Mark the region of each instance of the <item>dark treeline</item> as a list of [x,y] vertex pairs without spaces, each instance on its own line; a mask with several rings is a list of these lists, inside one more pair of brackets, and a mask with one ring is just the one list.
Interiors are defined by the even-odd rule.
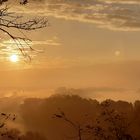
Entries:
[[[45,99],[31,98],[27,98],[21,103],[16,106],[16,110],[19,117],[21,121],[19,122],[21,126],[24,126],[25,130],[23,133],[20,128],[8,129],[8,133],[9,137],[5,136],[1,139],[6,140],[13,136],[13,139],[20,139],[26,140],[30,139],[35,140],[65,140],[69,139],[76,140],[140,140],[140,132],[139,134],[140,126],[140,101],[135,101],[133,104],[125,101],[120,101],[106,100],[102,102],[98,102],[97,100],[87,99],[82,98],[76,95],[55,95]],[[11,103],[10,105],[11,109],[12,107]],[[15,101],[14,104],[15,106]]]

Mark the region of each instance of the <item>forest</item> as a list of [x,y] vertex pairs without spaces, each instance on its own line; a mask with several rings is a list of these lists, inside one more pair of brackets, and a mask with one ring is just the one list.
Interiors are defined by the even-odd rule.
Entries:
[[[114,101],[109,99],[101,102],[98,102],[97,100],[82,98],[77,95],[67,95],[57,94],[52,96],[45,99],[33,98],[29,98],[23,99],[16,97],[12,97],[0,99],[0,109],[7,112],[12,111],[11,115],[6,120],[4,119],[9,114],[1,114],[1,139],[7,140],[10,139],[17,139],[30,140],[28,139],[37,140],[43,140],[47,139],[54,140],[70,139],[77,140],[87,140],[85,139],[94,140],[140,140],[139,128],[140,130],[140,101],[135,101],[133,104],[125,101]],[[16,114],[14,122],[13,120],[14,114]],[[2,127],[2,122],[4,124]]]

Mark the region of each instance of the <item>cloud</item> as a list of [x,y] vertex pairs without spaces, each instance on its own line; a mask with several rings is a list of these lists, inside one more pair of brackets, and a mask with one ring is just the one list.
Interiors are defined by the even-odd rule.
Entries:
[[[12,8],[17,12],[35,14],[48,16],[52,16],[57,18],[61,18],[69,20],[74,20],[82,22],[87,22],[95,24],[99,27],[102,28],[107,28],[112,30],[129,31],[136,31],[140,30],[140,1],[138,0],[88,0],[84,1],[78,0],[73,0],[69,1],[63,0],[48,0],[41,1],[37,0],[35,1],[30,1],[30,2],[27,6],[23,7],[19,6]],[[35,3],[38,2],[40,3]]]
[[102,97],[102,99],[105,98],[110,98],[109,95],[113,94],[111,93],[116,94],[114,93],[119,94],[126,92],[127,91],[128,93],[127,89],[120,88],[106,87],[96,87],[80,88],[73,88],[59,87],[61,88],[57,88],[55,91],[55,94],[66,95],[78,95],[85,98],[92,98],[90,97],[100,100]]
[[[41,46],[39,50],[38,49],[35,51],[30,51],[30,45],[32,48],[36,48],[33,46],[40,46],[41,44],[42,48],[44,45],[45,47],[47,46],[49,47],[62,45],[54,39],[50,40],[52,39],[48,40],[46,40],[38,41],[38,40],[30,42],[25,42],[21,40],[20,42],[20,46],[23,47],[24,45],[24,51],[28,52],[28,53],[31,57],[35,57],[37,54],[37,53],[42,52],[44,51],[43,47],[41,50]],[[18,41],[17,44],[11,39],[9,40],[3,40],[0,44],[0,60],[6,60],[10,58],[8,57],[12,54],[17,54],[22,60],[23,58],[23,56],[18,47],[19,43],[18,45]]]
[[[140,4],[140,1],[138,0],[106,0],[107,3],[116,3],[129,4]],[[103,1],[104,0],[102,0],[102,1]]]
[[56,42],[55,42],[52,40],[48,40],[44,41],[32,41],[32,44],[35,45],[46,45],[53,46],[57,46],[62,45],[60,43]]

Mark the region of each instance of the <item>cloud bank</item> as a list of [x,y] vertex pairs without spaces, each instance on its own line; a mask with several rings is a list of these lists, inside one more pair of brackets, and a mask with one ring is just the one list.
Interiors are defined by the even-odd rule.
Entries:
[[78,0],[70,0],[72,1],[66,0],[33,0],[28,2],[30,3],[26,6],[21,8],[21,6],[17,7],[16,11],[25,13],[36,14],[51,16],[58,18],[61,18],[69,20],[74,20],[82,22],[86,22],[95,24],[99,27],[103,28],[107,28],[112,30],[131,31],[139,31],[140,29],[140,1],[138,0],[84,0],[86,1]]

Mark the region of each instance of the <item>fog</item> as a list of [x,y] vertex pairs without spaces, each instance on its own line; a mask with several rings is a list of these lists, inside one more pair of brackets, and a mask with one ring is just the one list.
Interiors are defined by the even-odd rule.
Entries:
[[[131,102],[123,101],[112,101],[114,100],[99,101],[93,98],[87,98],[78,96],[80,95],[88,93],[91,89],[84,90],[78,89],[72,89],[60,88],[55,90],[55,94],[49,96],[45,98],[46,97],[39,98],[31,96],[32,97],[19,96],[18,94],[7,97],[0,97],[0,108],[1,112],[4,112],[8,114],[16,114],[16,121],[6,121],[6,128],[7,130],[6,135],[1,137],[2,140],[12,139],[31,140],[29,139],[36,140],[66,140],[70,138],[74,140],[78,140],[77,130],[68,122],[63,119],[62,112],[64,112],[65,116],[72,122],[76,125],[80,125],[83,129],[90,124],[91,125],[96,126],[97,120],[98,119],[100,120],[102,129],[106,129],[107,134],[110,136],[109,131],[107,126],[115,127],[115,125],[112,126],[111,123],[103,122],[104,118],[105,117],[101,115],[103,110],[107,110],[102,108],[103,103],[109,102],[110,106],[106,108],[115,110],[114,113],[118,115],[123,114],[125,121],[121,119],[121,124],[124,124],[125,128],[125,133],[130,135],[133,138],[139,139],[140,137],[139,131],[140,127],[140,118],[139,120],[140,112],[140,101]],[[84,134],[81,134],[83,139],[85,140],[88,136]],[[120,121],[120,120],[115,120],[120,128],[119,122],[116,121]],[[96,135],[91,135],[92,140]],[[126,121],[130,126],[125,125]],[[124,92],[120,88],[119,91]],[[111,91],[106,89],[106,92]],[[55,117],[59,115],[62,117]],[[115,140],[115,134],[113,138]],[[116,90],[112,89],[114,92]],[[93,90],[98,91],[97,89]],[[96,93],[95,96],[96,98]]]

